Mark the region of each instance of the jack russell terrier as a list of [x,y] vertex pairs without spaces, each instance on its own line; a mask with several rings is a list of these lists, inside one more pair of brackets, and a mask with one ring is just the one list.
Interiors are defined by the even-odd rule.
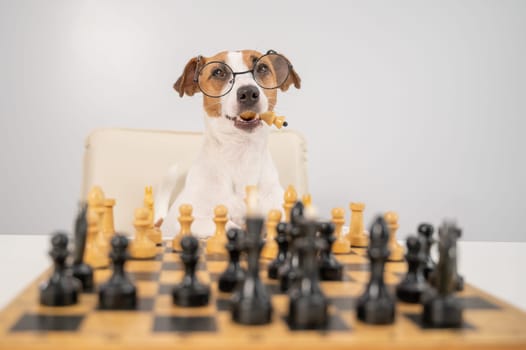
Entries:
[[260,210],[265,213],[272,209],[280,209],[283,198],[283,189],[280,184],[278,174],[267,146],[270,127],[261,121],[258,114],[273,110],[277,101],[277,88],[286,91],[292,85],[299,89],[302,81],[286,57],[271,50],[265,54],[252,50],[221,52],[211,57],[194,57],[186,65],[182,74],[173,86],[181,97],[185,94],[189,96],[202,92],[205,115],[205,127],[203,144],[197,158],[191,167],[187,175],[185,186],[172,205],[169,204],[176,178],[176,168],[172,168],[160,188],[156,201],[157,211],[155,217],[164,234],[173,236],[179,232],[179,206],[185,203],[192,204],[194,220],[191,233],[200,238],[206,238],[214,234],[215,228],[213,218],[215,205],[223,204],[228,208],[229,220],[227,227],[240,226],[246,213],[245,188],[250,185],[258,186]]

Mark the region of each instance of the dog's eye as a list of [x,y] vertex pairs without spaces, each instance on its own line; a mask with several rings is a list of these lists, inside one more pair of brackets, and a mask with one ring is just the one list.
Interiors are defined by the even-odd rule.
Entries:
[[259,74],[265,74],[269,72],[269,67],[265,64],[261,64],[256,67],[256,72]]
[[225,70],[224,70],[220,68],[215,68],[212,73],[213,77],[222,79],[225,78],[226,74]]

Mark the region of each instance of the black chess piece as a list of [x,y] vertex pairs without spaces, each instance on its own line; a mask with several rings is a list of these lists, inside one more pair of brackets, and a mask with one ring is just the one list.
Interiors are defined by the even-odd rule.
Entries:
[[[447,222],[439,228],[439,239],[442,239],[442,235],[447,232],[449,237],[452,241],[452,244],[456,247],[458,239],[461,237],[461,228],[457,227],[455,223],[451,222]],[[455,263],[453,266],[453,281],[454,287],[456,291],[462,291],[464,288],[464,278],[458,274],[457,264]],[[438,284],[438,273],[436,269],[430,273],[428,280],[431,285],[436,287]]]
[[280,287],[280,292],[287,292],[301,277],[300,257],[296,248],[295,241],[302,236],[299,228],[296,224],[290,228],[287,233],[288,249],[288,255],[284,263],[279,267],[278,272]]
[[322,280],[342,280],[343,274],[343,268],[341,264],[337,260],[332,252],[332,245],[336,239],[334,236],[334,232],[335,228],[333,223],[329,222],[324,222],[319,224],[319,231],[321,236],[325,241],[324,247],[320,250],[319,261],[319,268],[320,276]]
[[245,272],[241,266],[239,261],[242,247],[240,243],[242,238],[243,232],[241,229],[234,228],[227,230],[227,237],[228,241],[225,246],[230,256],[229,262],[227,267],[220,277],[218,283],[219,290],[223,292],[230,292],[234,290],[238,283],[242,282],[245,277]]
[[418,235],[421,240],[422,244],[422,250],[425,255],[425,260],[423,272],[426,279],[429,279],[430,274],[432,273],[436,266],[435,262],[432,260],[431,253],[431,249],[434,242],[433,236],[434,230],[433,225],[426,223],[421,223],[417,229]]
[[[454,268],[454,282],[456,291],[462,291],[464,288],[464,278],[458,272],[458,266],[456,262],[455,261]],[[454,229],[452,230],[453,236],[453,243],[456,250],[457,243],[461,236],[462,232],[462,230],[454,224]]]
[[288,321],[292,329],[312,329],[325,328],[328,322],[328,302],[319,285],[319,270],[316,257],[318,250],[323,249],[326,244],[322,239],[316,237],[316,233],[318,229],[318,223],[310,220],[305,220],[298,225],[303,232],[302,237],[295,240],[295,247],[300,259],[303,272],[299,281],[289,292],[289,308]]
[[196,272],[196,268],[199,258],[198,253],[199,243],[197,239],[191,235],[187,235],[182,238],[181,243],[182,250],[181,257],[185,267],[185,273],[182,282],[174,287],[172,293],[174,305],[189,307],[197,307],[206,305],[209,303],[210,293],[210,286],[202,283],[197,279]]
[[456,289],[456,275],[457,253],[456,244],[457,234],[455,225],[449,222],[444,222],[439,231],[440,235],[439,244],[439,260],[435,271],[436,289],[432,289],[423,295],[423,313],[422,317],[423,323],[427,326],[435,328],[458,328],[462,326],[463,320],[463,309],[460,300],[453,295]]
[[137,304],[137,295],[136,288],[127,275],[124,269],[125,262],[129,257],[128,250],[128,238],[120,234],[115,234],[111,241],[111,245],[112,249],[110,255],[113,265],[113,271],[112,275],[106,283],[99,286],[99,309],[122,310],[135,309]]
[[370,229],[370,240],[368,250],[368,254],[370,261],[370,280],[364,293],[357,299],[357,316],[361,321],[371,324],[390,324],[394,322],[395,318],[395,301],[387,289],[384,280],[384,274],[385,264],[390,252],[387,246],[389,238],[389,231],[383,216],[378,216],[373,223]]
[[66,233],[62,232],[56,232],[51,239],[52,248],[49,254],[53,260],[54,264],[54,270],[49,280],[40,286],[40,304],[48,306],[66,306],[78,303],[78,295],[81,290],[81,284],[79,280],[72,276],[71,271],[67,269],[66,261],[68,254],[68,238]]
[[278,245],[278,253],[275,259],[269,263],[267,270],[269,280],[270,279],[278,279],[279,275],[279,268],[285,263],[287,255],[288,245],[287,232],[290,226],[283,222],[282,222],[277,225],[276,232],[277,230],[277,236],[275,239]]
[[280,282],[280,290],[284,292],[288,291],[292,285],[294,285],[301,277],[301,271],[299,257],[294,244],[295,240],[301,236],[301,232],[299,228],[299,222],[304,219],[304,206],[302,202],[297,201],[291,210],[290,221],[290,227],[287,231],[288,249],[287,256],[284,263],[282,265],[278,270],[278,274]]
[[78,214],[75,223],[74,233],[75,243],[72,271],[73,271],[73,276],[81,282],[83,291],[88,292],[92,291],[94,286],[93,277],[93,269],[88,264],[84,263],[84,256],[87,234],[87,221],[86,217],[87,211],[87,203],[82,203]]
[[405,277],[396,287],[396,294],[398,299],[410,303],[419,303],[421,300],[422,294],[427,291],[430,287],[424,275],[423,271],[426,260],[425,254],[421,247],[421,240],[415,236],[409,236],[406,242],[407,246],[406,258],[408,265],[408,271]]
[[236,323],[251,325],[257,325],[266,324],[271,321],[272,313],[272,306],[270,296],[266,288],[259,277],[259,259],[264,243],[261,237],[261,232],[264,222],[263,218],[257,217],[249,217],[246,219],[247,233],[244,238],[243,247],[247,255],[248,270],[245,279],[232,296],[231,303],[232,318]]

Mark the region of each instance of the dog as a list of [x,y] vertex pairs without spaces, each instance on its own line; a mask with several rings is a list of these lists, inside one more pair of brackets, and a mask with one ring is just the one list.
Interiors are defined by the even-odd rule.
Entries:
[[[271,128],[259,119],[257,114],[273,110],[277,100],[277,89],[287,91],[291,85],[299,89],[301,85],[301,79],[285,56],[270,51],[264,54],[254,50],[224,51],[210,57],[199,56],[190,59],[186,65],[182,74],[173,86],[180,96],[202,93],[205,124],[203,144],[198,156],[188,172],[184,188],[170,207],[169,203],[174,183],[166,185],[170,180],[166,180],[158,194],[156,218],[164,234],[173,236],[179,232],[178,209],[181,204],[186,203],[193,205],[193,216],[192,233],[198,238],[206,238],[212,235],[216,229],[213,220],[215,206],[222,204],[226,206],[229,214],[227,228],[241,226],[246,213],[245,194],[246,186],[254,185],[258,187],[260,209],[262,213],[266,213],[271,209],[281,209],[284,191],[279,182],[278,174],[268,149],[268,136]],[[171,179],[175,178],[176,170],[171,169]],[[244,112],[252,112],[252,117],[246,118]]]

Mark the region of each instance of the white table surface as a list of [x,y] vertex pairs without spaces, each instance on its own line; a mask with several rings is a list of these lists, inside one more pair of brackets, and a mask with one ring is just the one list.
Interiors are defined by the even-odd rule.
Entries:
[[[526,242],[468,242],[460,241],[459,246],[459,271],[464,277],[467,282],[488,292],[526,311],[526,274],[522,270],[526,265]],[[0,235],[0,308],[2,308],[50,265],[51,261],[47,254],[50,246],[49,236],[43,235]]]

